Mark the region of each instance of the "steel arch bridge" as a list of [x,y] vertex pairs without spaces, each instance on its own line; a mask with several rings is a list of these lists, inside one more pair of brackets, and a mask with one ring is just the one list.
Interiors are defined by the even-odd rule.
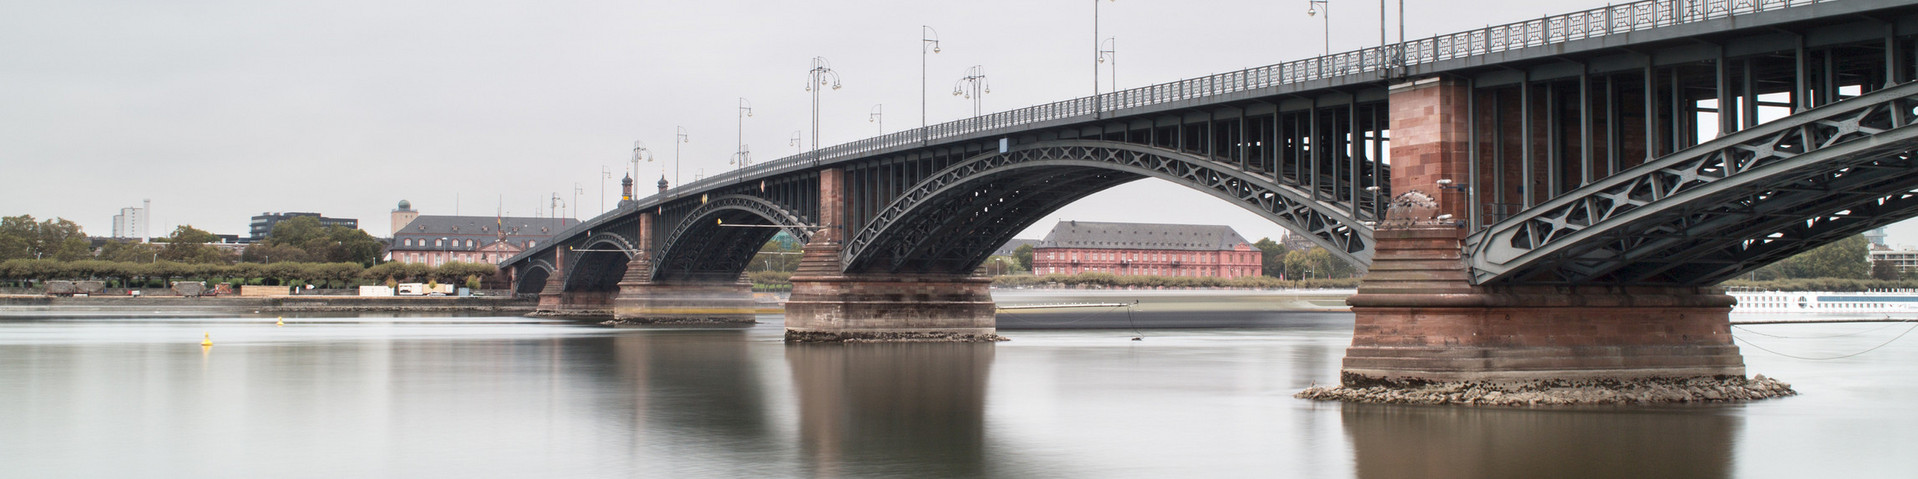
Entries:
[[[1352,262],[1367,263],[1375,254],[1374,228],[1394,195],[1414,190],[1433,193],[1463,231],[1461,253],[1473,284],[1709,284],[1872,227],[1918,215],[1912,159],[1913,86],[1895,86],[1918,77],[1918,6],[1900,0],[1812,1],[1650,0],[1025,108],[880,136],[727,173],[625,203],[507,261],[521,291],[613,294],[622,282],[735,283],[760,245],[781,230],[803,240],[844,242],[836,257],[837,274],[961,274],[975,270],[992,249],[1048,213],[1104,189],[1147,177],[1193,188],[1274,221]],[[1464,85],[1466,98],[1447,113],[1408,109],[1400,88],[1437,78]],[[1464,124],[1467,133],[1424,148],[1392,141],[1421,131],[1426,116]],[[1421,170],[1419,158],[1440,153],[1469,157],[1470,163]]]

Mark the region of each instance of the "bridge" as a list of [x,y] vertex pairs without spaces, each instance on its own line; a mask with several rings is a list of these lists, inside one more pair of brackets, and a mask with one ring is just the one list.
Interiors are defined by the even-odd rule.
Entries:
[[989,340],[996,337],[989,281],[975,273],[993,249],[1054,210],[1104,189],[1150,177],[1193,188],[1265,217],[1370,270],[1350,303],[1357,319],[1341,382],[1351,385],[1463,379],[1744,375],[1743,362],[1729,332],[1730,297],[1713,286],[1722,280],[1853,234],[1918,215],[1917,129],[1918,2],[1890,0],[1647,0],[1007,111],[843,144],[712,177],[629,201],[505,262],[517,292],[539,295],[543,312],[609,312],[628,322],[751,322],[752,304],[741,274],[758,248],[781,229],[806,242],[786,314],[787,340]]

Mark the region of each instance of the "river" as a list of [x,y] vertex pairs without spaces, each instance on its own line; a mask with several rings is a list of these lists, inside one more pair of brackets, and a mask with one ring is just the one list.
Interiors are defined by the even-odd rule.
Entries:
[[[744,329],[620,329],[515,317],[286,317],[213,317],[189,315],[0,316],[0,477],[1457,477],[1912,477],[1918,465],[1909,450],[1918,439],[1918,333],[1854,357],[1830,360],[1793,359],[1742,344],[1749,370],[1792,382],[1802,396],[1746,404],[1582,409],[1487,409],[1318,403],[1290,397],[1307,385],[1333,383],[1352,327],[1350,313],[1246,310],[1228,328],[1178,329],[1156,321],[1135,329],[1006,330],[1012,341],[993,344],[786,345],[777,314]],[[1864,351],[1909,330],[1907,323],[1739,326],[1740,339],[1791,356],[1826,357]]]

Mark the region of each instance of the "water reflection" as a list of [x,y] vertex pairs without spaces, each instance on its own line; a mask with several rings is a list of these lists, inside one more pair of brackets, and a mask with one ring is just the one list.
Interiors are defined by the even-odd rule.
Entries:
[[1732,445],[1742,422],[1738,417],[1703,408],[1596,410],[1510,410],[1446,407],[1395,406],[1346,404],[1342,410],[1343,425],[1354,451],[1358,478],[1424,478],[1729,477],[1733,456]]
[[599,351],[594,357],[566,358],[569,364],[606,364],[598,381],[603,403],[592,408],[621,430],[611,436],[627,439],[626,449],[630,470],[681,473],[758,475],[773,472],[770,455],[777,441],[768,414],[767,390],[759,375],[758,361],[749,354],[751,344],[743,330],[703,330],[699,331],[656,331],[577,340],[604,348],[570,346],[570,350]]
[[931,477],[980,476],[988,471],[984,423],[986,388],[995,346],[975,343],[914,343],[910,344],[793,344],[785,348],[797,393],[800,415],[799,440],[807,474],[816,477],[874,476],[879,477]]

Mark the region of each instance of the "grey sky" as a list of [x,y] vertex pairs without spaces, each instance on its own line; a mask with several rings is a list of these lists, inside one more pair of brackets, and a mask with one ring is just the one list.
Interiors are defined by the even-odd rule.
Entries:
[[[243,234],[248,217],[267,211],[309,211],[357,219],[373,235],[387,235],[387,214],[401,198],[430,215],[459,213],[492,214],[498,205],[514,216],[544,216],[548,197],[557,191],[578,218],[601,212],[601,167],[613,169],[604,204],[611,206],[634,139],[647,143],[656,162],[640,165],[641,192],[673,169],[675,126],[685,126],[692,140],[680,145],[681,181],[726,170],[735,147],[738,97],[753,105],[742,134],[755,162],[773,161],[798,151],[788,143],[796,131],[811,148],[806,72],[814,55],[829,59],[845,88],[822,92],[821,139],[826,145],[853,141],[882,131],[868,115],[880,103],[887,133],[920,124],[920,24],[938,29],[943,51],[928,58],[927,117],[933,124],[970,115],[971,102],[951,95],[956,80],[972,65],[983,65],[993,91],[984,100],[988,113],[1092,94],[1092,0],[930,2],[870,1],[771,2],[383,1],[278,2],[169,0],[0,2],[0,214],[71,218],[96,236],[111,233],[111,215],[148,197],[155,203],[154,236],[186,223],[218,233]],[[1120,0],[1100,3],[1100,36],[1117,37],[1119,87],[1127,88],[1303,58],[1322,51],[1321,18],[1306,16],[1306,1]],[[1222,201],[1154,179],[1097,194],[1054,215],[1079,220],[1231,224],[1249,238],[1278,235],[1282,229]],[[1416,37],[1601,6],[1590,1],[1411,1],[1406,2],[1407,35]],[[1379,3],[1332,1],[1332,50],[1350,50],[1378,42]],[[1918,226],[1894,228],[1894,243],[1918,237]],[[1040,237],[1054,221],[1048,217],[1020,237]]]

